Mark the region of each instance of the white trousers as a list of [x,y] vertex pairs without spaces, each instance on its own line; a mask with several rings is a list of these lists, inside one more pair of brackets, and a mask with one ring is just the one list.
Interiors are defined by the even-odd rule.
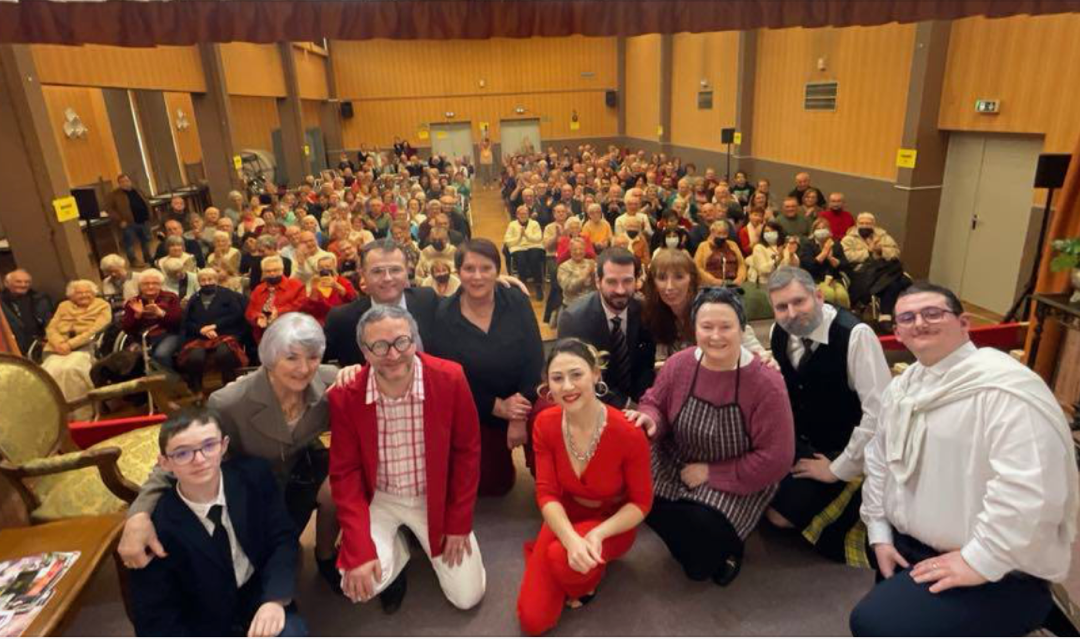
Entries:
[[432,559],[428,531],[426,497],[409,498],[376,491],[370,505],[370,531],[381,565],[383,580],[376,585],[375,594],[380,593],[392,583],[406,566],[410,558],[409,545],[400,526],[407,526],[418,539],[432,564],[444,594],[455,607],[464,610],[472,608],[479,603],[485,593],[486,583],[486,574],[477,540],[474,533],[470,533],[471,554],[466,554],[462,563],[454,567],[449,566],[441,557]]
[[[67,401],[72,401],[86,396],[94,387],[90,375],[93,362],[90,353],[84,350],[76,350],[66,355],[61,355],[54,353],[47,355],[42,364],[42,368],[53,377]],[[94,405],[88,405],[71,412],[70,419],[77,421],[85,421],[93,418],[94,412]]]

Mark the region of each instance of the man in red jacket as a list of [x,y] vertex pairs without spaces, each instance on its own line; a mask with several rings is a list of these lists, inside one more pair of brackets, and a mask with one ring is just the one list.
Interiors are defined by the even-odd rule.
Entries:
[[342,572],[342,590],[349,600],[366,602],[379,595],[383,610],[390,614],[399,608],[406,589],[404,569],[411,555],[401,527],[406,525],[416,536],[431,561],[446,598],[461,610],[477,605],[485,592],[486,575],[472,524],[479,479],[480,438],[477,410],[460,364],[417,353],[418,329],[414,318],[402,307],[377,305],[365,313],[357,324],[357,339],[367,364],[329,391],[332,440],[330,455],[330,482],[342,532],[337,568]]

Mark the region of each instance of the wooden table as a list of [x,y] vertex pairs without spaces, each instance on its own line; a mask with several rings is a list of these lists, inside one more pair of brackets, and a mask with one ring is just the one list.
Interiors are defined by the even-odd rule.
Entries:
[[61,552],[80,551],[80,557],[56,585],[56,591],[45,607],[30,624],[23,636],[54,636],[63,632],[64,626],[78,606],[80,595],[99,566],[114,549],[124,521],[124,513],[113,515],[79,518],[26,527],[0,529],[0,562],[49,551]]

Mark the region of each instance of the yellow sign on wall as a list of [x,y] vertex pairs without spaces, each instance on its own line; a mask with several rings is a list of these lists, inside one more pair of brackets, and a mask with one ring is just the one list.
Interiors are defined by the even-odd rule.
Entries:
[[79,218],[79,212],[75,198],[71,196],[58,198],[53,200],[53,205],[59,222],[65,222]]
[[417,137],[421,140],[425,140],[429,139],[429,133],[427,129],[419,129],[418,132]]
[[304,145],[304,154],[305,156],[309,156],[311,155],[310,146],[308,145]]
[[896,163],[897,167],[913,169],[916,165],[917,149],[911,149],[899,148],[897,154]]
[[657,136],[661,138],[664,134],[664,128],[662,125],[658,125],[657,128]]
[[576,131],[580,129],[580,122],[576,120],[571,120],[569,127],[571,131]]
[[486,122],[482,121],[480,122],[479,123],[479,127],[481,131],[488,131],[490,127],[490,126],[489,122]]
[[242,166],[242,157],[239,155],[234,155],[233,160],[234,168],[239,171]]
[[736,131],[734,134],[733,139],[733,143],[736,145],[740,145],[742,140],[741,132]]

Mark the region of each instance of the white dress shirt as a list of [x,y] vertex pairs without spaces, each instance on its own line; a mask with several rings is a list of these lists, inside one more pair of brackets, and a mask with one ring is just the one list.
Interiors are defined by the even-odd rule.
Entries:
[[237,540],[234,528],[231,521],[225,495],[222,476],[219,481],[218,495],[213,501],[205,503],[198,503],[190,501],[183,493],[178,483],[177,492],[181,499],[193,512],[205,528],[208,534],[212,536],[215,526],[208,516],[211,507],[215,505],[222,505],[222,524],[225,528],[229,539],[232,556],[232,563],[238,588],[242,587],[253,576],[254,568]]
[[1001,363],[1005,358],[990,359],[990,363],[1019,379],[1028,372],[1027,385],[1036,390],[1022,394],[993,385],[920,410],[917,418],[926,422],[918,446],[912,450],[919,456],[905,481],[901,478],[908,468],[888,462],[887,445],[891,431],[901,428],[896,406],[952,383],[956,375],[946,377],[950,370],[979,352],[969,341],[934,366],[913,365],[887,388],[882,404],[883,418],[865,454],[866,478],[863,488],[862,517],[867,524],[870,544],[892,543],[894,528],[944,553],[959,550],[967,563],[984,578],[994,582],[1015,570],[1056,582],[1068,575],[1077,514],[1077,472],[1071,440],[1063,413],[1055,420],[1044,407],[1052,403],[1055,410],[1060,411],[1048,388],[1018,362]]
[[[892,378],[878,337],[866,323],[860,323],[852,329],[849,340],[846,366],[848,387],[858,395],[863,413],[860,422],[853,432],[845,449],[830,465],[830,469],[841,481],[850,481],[863,473],[864,450],[875,434],[881,410],[881,398]],[[835,307],[827,303],[823,307],[823,322],[807,337],[815,344],[828,345],[830,328],[837,315]],[[801,338],[789,335],[788,356],[793,366],[798,366],[807,354]]]

